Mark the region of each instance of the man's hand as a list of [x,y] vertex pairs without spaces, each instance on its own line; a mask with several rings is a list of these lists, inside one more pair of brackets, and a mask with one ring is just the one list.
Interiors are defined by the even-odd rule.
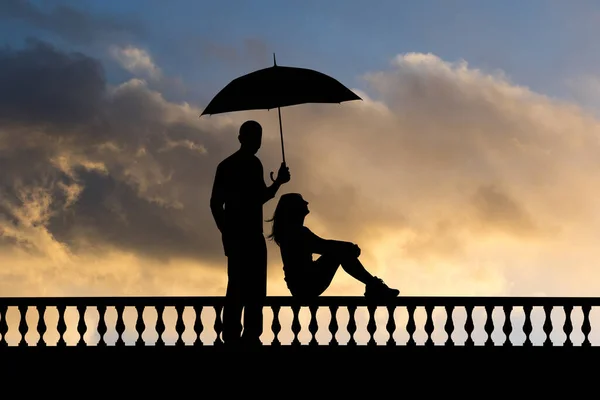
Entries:
[[276,180],[277,183],[282,184],[289,182],[291,178],[289,171],[289,168],[282,162],[281,166],[280,166]]

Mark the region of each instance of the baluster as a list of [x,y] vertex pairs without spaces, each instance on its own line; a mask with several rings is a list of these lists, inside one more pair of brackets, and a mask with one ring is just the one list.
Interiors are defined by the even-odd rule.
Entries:
[[375,314],[377,307],[376,305],[369,304],[367,307],[369,315],[369,320],[367,326],[367,330],[370,336],[370,338],[367,344],[369,346],[376,346],[376,342],[374,338],[374,334],[376,333],[377,329],[377,327],[375,319]]
[[426,322],[424,327],[427,334],[427,339],[425,343],[425,346],[434,346],[434,343],[432,339],[432,334],[434,330],[434,325],[432,317],[432,313],[434,309],[434,306],[430,305],[426,305],[425,307],[426,311]]
[[291,327],[294,337],[292,341],[292,345],[297,346],[301,344],[299,340],[298,336],[301,330],[301,325],[299,321],[299,314],[301,306],[295,305],[291,306],[291,307],[293,314],[293,319]]
[[165,325],[163,319],[164,305],[156,305],[155,308],[157,312],[156,331],[158,335],[158,337],[155,345],[160,347],[165,345],[165,343],[162,337],[163,332],[164,333],[165,329]]
[[416,346],[416,343],[414,339],[414,334],[416,330],[416,326],[414,316],[415,311],[416,307],[414,305],[410,305],[408,306],[407,307],[408,315],[408,319],[406,328],[409,335],[409,338],[407,342],[407,346]]
[[7,321],[6,319],[8,306],[4,305],[0,305],[0,336],[1,334],[0,342],[0,346],[4,347],[8,346],[8,342],[6,340],[6,335],[8,331],[8,326]]
[[78,320],[77,330],[80,336],[80,338],[77,344],[80,347],[87,346],[87,344],[84,337],[87,330],[85,319],[86,306],[84,305],[78,305],[77,308],[79,316],[79,322]]
[[474,328],[475,330],[475,326],[473,323],[473,308],[475,308],[471,305],[467,305],[469,306],[465,306],[465,310],[467,313],[467,319],[465,322],[465,331],[467,334],[467,338],[465,341],[465,346],[474,346],[475,344],[471,335],[472,335]]
[[522,308],[524,308],[525,316],[525,320],[523,330],[526,336],[526,340],[525,341],[524,346],[532,346],[532,343],[530,339],[530,335],[533,329],[532,326],[531,319],[530,314],[531,316],[532,307],[531,305],[527,305]]
[[467,334],[467,338],[465,342],[465,346],[474,346],[474,342],[472,338],[472,333],[474,329],[474,325],[472,315],[474,307],[473,305],[467,305],[469,306],[465,306],[465,311],[466,309],[467,316],[465,324],[465,330]]
[[105,320],[106,306],[102,305],[98,306],[97,305],[97,309],[99,314],[99,319],[98,326],[97,330],[99,334],[99,339],[98,346],[102,347],[107,345],[106,341],[104,339],[104,335],[106,334],[107,330],[107,326]]
[[565,347],[571,347],[573,346],[573,342],[571,340],[570,336],[573,330],[573,327],[571,319],[571,314],[573,307],[572,305],[566,305],[568,306],[564,306],[565,314],[565,320],[563,328],[566,335],[566,340],[564,344]]
[[196,335],[195,342],[194,340],[194,345],[199,346],[203,346],[203,343],[201,339],[201,334],[204,328],[203,325],[202,321],[201,316],[203,310],[203,306],[201,305],[194,305],[195,315],[194,332],[195,330]]
[[273,319],[271,327],[272,331],[274,335],[271,345],[275,346],[279,346],[282,344],[281,343],[278,338],[278,335],[281,330],[281,325],[279,319],[280,306],[278,305],[272,305],[271,307],[273,311]]
[[28,331],[28,328],[26,318],[27,308],[29,308],[25,305],[19,305],[18,308],[20,316],[20,320],[18,329],[21,335],[21,340],[20,338],[19,346],[23,347],[28,345],[26,340],[25,338]]
[[139,304],[135,306],[137,314],[137,318],[135,327],[138,334],[138,337],[135,344],[137,346],[144,346],[145,342],[143,338],[143,334],[145,330],[145,324],[143,316],[143,313],[145,309],[145,306]]
[[47,327],[45,323],[45,314],[46,306],[42,305],[37,305],[39,306],[36,306],[38,313],[39,318],[38,316],[37,330],[40,336],[39,337],[38,341],[37,346],[41,347],[45,347],[46,343],[44,337],[45,332],[46,334]]
[[66,306],[64,305],[58,305],[57,308],[59,315],[58,323],[57,324],[57,328],[59,335],[59,339],[57,343],[57,347],[62,347],[66,346],[66,342],[64,339],[64,335],[66,331],[66,325],[64,317]]
[[510,335],[512,331],[511,313],[512,313],[513,306],[511,305],[504,305],[503,308],[505,315],[505,319],[503,327],[503,331],[505,334],[505,340],[503,345],[508,347],[512,347],[513,345],[511,340],[510,339]]
[[453,316],[454,306],[452,305],[447,305],[445,306],[446,314],[447,314],[446,318],[445,330],[447,334],[447,339],[445,345],[451,347],[455,345],[455,344],[452,338],[452,334],[454,330]]
[[125,326],[123,318],[124,309],[124,305],[117,305],[115,307],[117,314],[117,319],[115,328],[118,335],[115,345],[120,347],[125,345],[125,343],[122,337],[126,327]]
[[183,341],[182,336],[185,330],[185,325],[183,319],[183,314],[185,306],[181,305],[176,305],[175,308],[177,313],[177,317],[176,326],[175,326],[178,337],[175,344],[177,346],[184,346],[185,342]]
[[329,326],[329,330],[332,336],[330,342],[331,347],[332,346],[336,346],[340,344],[339,343],[336,338],[336,334],[339,328],[337,321],[337,314],[338,306],[336,305],[331,305],[329,306],[331,317]]
[[392,304],[388,304],[387,306],[388,316],[388,321],[386,325],[386,329],[388,332],[389,336],[388,340],[386,344],[388,346],[395,346],[396,344],[393,334],[394,334],[396,329],[396,325],[394,315],[396,305]]
[[312,303],[309,307],[311,318],[310,317],[309,327],[308,327],[311,334],[311,341],[310,339],[309,345],[314,346],[318,345],[318,341],[316,339],[316,334],[318,331],[318,325],[316,315],[318,307],[317,305],[312,305]]
[[485,306],[486,316],[486,321],[484,327],[485,332],[487,333],[487,337],[486,341],[484,345],[487,346],[494,346],[494,342],[492,338],[492,334],[494,330],[493,317],[493,312],[495,307],[492,305],[487,305]]
[[222,316],[223,305],[219,304],[214,306],[215,312],[215,318],[214,327],[216,334],[216,338],[214,342],[214,345],[218,346],[223,344],[223,341],[221,337],[223,327]]
[[551,305],[544,305],[545,316],[545,320],[543,325],[543,329],[546,334],[546,338],[543,345],[547,347],[552,346],[554,346],[550,337],[553,327],[552,328],[551,313],[553,306]]
[[349,319],[347,328],[350,335],[350,338],[348,344],[349,346],[353,346],[357,345],[357,343],[354,337],[354,335],[357,329],[357,327],[355,319],[355,313],[357,308],[355,305],[351,305],[347,307],[348,309],[349,315]]
[[591,346],[591,343],[589,339],[589,335],[591,331],[591,326],[589,318],[589,315],[591,310],[591,306],[589,305],[585,305],[581,307],[584,315],[584,318],[582,326],[582,332],[584,335],[584,340],[582,344],[583,347],[587,347]]

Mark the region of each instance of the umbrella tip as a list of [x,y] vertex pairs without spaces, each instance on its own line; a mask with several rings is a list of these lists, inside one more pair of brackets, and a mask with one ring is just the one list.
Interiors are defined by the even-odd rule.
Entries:
[[273,53],[273,56],[274,66],[278,65],[276,64],[276,60],[275,53]]

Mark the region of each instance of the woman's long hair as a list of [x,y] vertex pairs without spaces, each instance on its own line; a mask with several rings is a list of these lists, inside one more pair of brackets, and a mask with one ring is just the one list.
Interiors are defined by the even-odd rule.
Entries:
[[299,215],[298,215],[303,199],[301,195],[297,193],[288,193],[281,196],[275,210],[272,218],[265,222],[272,222],[272,233],[266,237],[274,242],[280,247],[282,240],[285,240],[285,234],[295,221],[299,221]]

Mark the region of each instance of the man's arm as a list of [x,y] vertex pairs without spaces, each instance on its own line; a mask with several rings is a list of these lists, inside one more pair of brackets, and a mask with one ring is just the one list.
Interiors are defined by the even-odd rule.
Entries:
[[281,186],[281,183],[274,181],[271,186],[267,186],[265,183],[263,192],[264,193],[263,200],[263,204],[274,198],[277,192]]
[[223,176],[223,170],[220,164],[217,168],[213,185],[211,197],[210,202],[210,206],[214,220],[219,230],[223,233],[224,225],[224,215],[225,193],[225,185],[224,187],[225,180]]

